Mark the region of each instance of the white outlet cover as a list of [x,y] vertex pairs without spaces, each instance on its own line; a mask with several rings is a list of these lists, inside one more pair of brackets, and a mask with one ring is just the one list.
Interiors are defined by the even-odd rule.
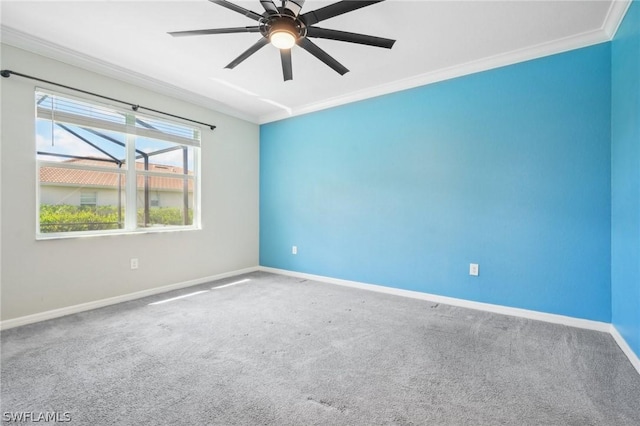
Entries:
[[478,276],[479,274],[479,265],[477,264],[471,263],[469,266],[469,274],[472,276]]

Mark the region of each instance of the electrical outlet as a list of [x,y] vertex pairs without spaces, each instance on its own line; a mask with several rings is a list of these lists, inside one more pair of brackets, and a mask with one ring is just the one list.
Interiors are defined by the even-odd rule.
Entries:
[[138,258],[131,258],[130,261],[130,266],[132,270],[138,269],[139,265]]
[[469,266],[469,275],[474,276],[478,276],[479,274],[479,264],[471,263]]
[[292,251],[290,252],[294,255],[297,255],[298,251],[298,250],[297,246],[292,246]]

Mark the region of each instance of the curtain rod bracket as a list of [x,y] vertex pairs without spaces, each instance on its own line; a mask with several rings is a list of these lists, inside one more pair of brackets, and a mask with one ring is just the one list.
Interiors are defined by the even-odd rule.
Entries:
[[12,74],[33,80],[76,91],[112,101],[117,102],[131,106],[134,111],[138,111],[140,108],[157,113],[176,118],[209,127],[211,130],[215,130],[216,126],[211,124],[206,123],[184,117],[161,111],[113,98],[108,97],[84,90],[68,86],[39,78],[5,69],[6,70],[0,70],[0,76],[7,78],[11,76]]

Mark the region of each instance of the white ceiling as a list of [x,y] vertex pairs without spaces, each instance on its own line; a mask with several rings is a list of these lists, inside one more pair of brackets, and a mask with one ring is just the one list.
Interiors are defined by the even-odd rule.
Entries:
[[[323,21],[317,26],[390,38],[398,40],[391,50],[316,38],[314,42],[351,71],[342,77],[298,46],[292,50],[294,80],[284,83],[278,50],[268,45],[232,70],[223,68],[262,36],[254,33],[214,35],[174,38],[168,35],[168,31],[255,25],[255,21],[205,0],[83,1],[13,1],[1,0],[2,42],[110,75],[259,123],[271,121],[352,101],[606,41],[612,37],[628,6],[627,1],[425,1],[389,0]],[[261,14],[264,10],[258,1],[236,0],[237,4]],[[307,0],[302,12],[319,8],[335,1]],[[38,70],[14,70],[36,76]]]

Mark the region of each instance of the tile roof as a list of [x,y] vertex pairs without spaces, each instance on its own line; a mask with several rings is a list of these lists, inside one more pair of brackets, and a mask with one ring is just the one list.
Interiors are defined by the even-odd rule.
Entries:
[[[107,171],[98,171],[69,168],[43,166],[40,169],[40,184],[48,184],[78,186],[112,187],[115,188],[118,186],[118,177],[122,176],[122,181],[124,186],[124,176],[119,174]],[[181,191],[183,187],[183,168],[172,166],[157,164],[149,164],[149,171],[175,174],[176,178],[156,176],[148,176],[150,190]],[[73,159],[60,164],[80,164],[94,167],[109,168],[117,168],[117,164],[94,160],[81,160]],[[139,189],[144,188],[144,176],[137,175],[137,185]],[[136,161],[136,170],[144,170],[144,164]],[[189,191],[193,191],[193,180],[189,179]],[[191,177],[192,172],[188,172]]]

